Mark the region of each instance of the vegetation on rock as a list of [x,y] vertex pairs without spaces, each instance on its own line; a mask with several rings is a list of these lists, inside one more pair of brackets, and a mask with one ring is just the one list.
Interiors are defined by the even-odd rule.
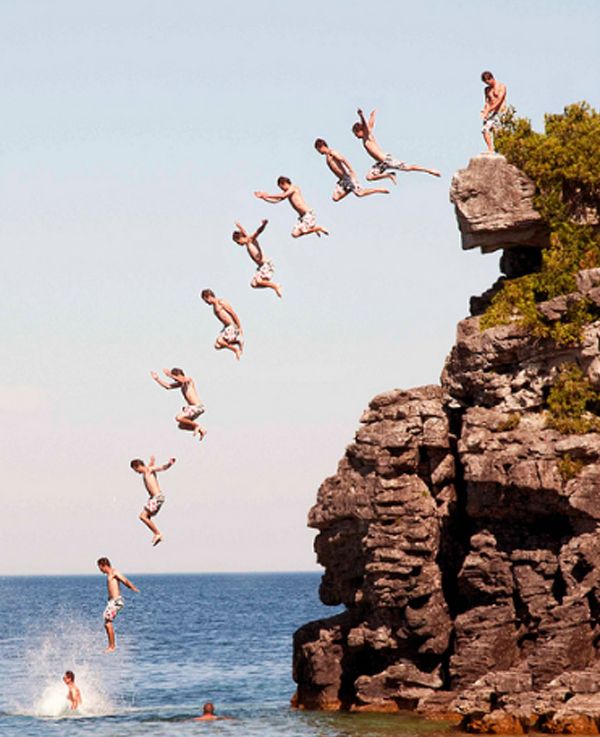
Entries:
[[573,434],[580,434],[600,430],[600,419],[589,411],[589,406],[599,401],[599,393],[592,386],[585,376],[581,368],[575,364],[569,363],[562,366],[559,371],[546,401],[548,412],[547,425],[562,433]]
[[579,270],[600,266],[600,234],[596,227],[600,210],[600,114],[584,102],[567,106],[562,114],[546,114],[544,134],[534,131],[529,120],[517,117],[512,109],[504,116],[503,125],[496,138],[496,149],[536,183],[537,192],[534,205],[550,229],[550,247],[544,250],[541,271],[506,281],[503,288],[493,299],[481,322],[483,329],[517,319],[535,335],[552,338],[557,344],[573,344],[578,342],[583,326],[597,319],[590,302],[582,300],[571,305],[561,320],[549,321],[536,309],[538,303],[575,290],[575,276]]

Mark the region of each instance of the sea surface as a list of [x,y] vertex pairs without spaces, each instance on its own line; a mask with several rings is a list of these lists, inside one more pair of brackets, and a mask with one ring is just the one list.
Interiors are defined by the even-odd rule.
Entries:
[[[211,734],[235,737],[382,737],[394,735],[441,734],[447,728],[430,722],[394,715],[363,715],[298,712],[288,706],[295,687],[291,678],[292,634],[300,624],[337,612],[317,601],[319,574],[130,575],[141,591],[139,595],[125,589],[126,606],[116,619],[117,652],[105,655],[106,642],[101,615],[106,601],[104,576],[26,577],[0,577],[1,624],[0,629],[0,737],[68,737],[76,735],[95,737],[161,737]],[[84,700],[79,713],[68,712],[62,675],[66,669],[73,670]],[[213,701],[218,713],[234,719],[207,723],[192,721],[206,701]]]

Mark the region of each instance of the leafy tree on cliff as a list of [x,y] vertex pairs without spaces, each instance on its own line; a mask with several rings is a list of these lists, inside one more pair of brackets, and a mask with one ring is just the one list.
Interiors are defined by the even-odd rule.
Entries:
[[575,276],[579,270],[600,266],[600,167],[600,114],[584,102],[567,106],[562,114],[545,115],[545,133],[533,131],[529,120],[516,117],[513,110],[507,114],[496,139],[496,150],[532,178],[537,188],[535,206],[550,228],[550,247],[544,250],[540,272],[507,281],[494,299],[481,321],[484,328],[518,319],[537,336],[553,338],[559,344],[576,343],[580,338],[582,326],[599,318],[589,302],[582,300],[573,304],[564,318],[556,322],[547,321],[537,309],[537,303],[575,290]]

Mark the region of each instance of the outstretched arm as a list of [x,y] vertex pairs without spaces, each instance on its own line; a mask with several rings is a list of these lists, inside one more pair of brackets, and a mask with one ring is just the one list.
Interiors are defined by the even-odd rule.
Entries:
[[256,197],[270,203],[278,203],[289,197],[291,193],[291,188],[287,192],[283,192],[279,194],[270,194],[261,191],[257,191],[254,193]]
[[257,229],[252,236],[252,240],[256,240],[256,239],[265,229],[268,223],[268,219],[263,219],[260,225]]
[[375,120],[376,110],[373,110],[370,115],[368,125],[369,132],[373,130],[375,124]]
[[128,579],[124,575],[117,571],[114,571],[115,577],[128,588],[134,591],[139,593],[139,589]]
[[357,111],[361,125],[369,132],[370,132],[374,124],[374,119],[375,111],[372,111],[370,118],[368,123],[362,110],[360,107]]
[[161,466],[153,467],[152,471],[157,472],[161,472],[167,470],[176,462],[176,458],[170,458],[166,463]]
[[155,372],[151,371],[150,373],[152,378],[154,379],[157,384],[166,389],[174,389],[179,387],[179,384],[170,384],[161,379],[161,377]]
[[238,222],[236,222],[235,225],[238,230],[242,235],[243,237],[247,237],[247,233],[242,225]]

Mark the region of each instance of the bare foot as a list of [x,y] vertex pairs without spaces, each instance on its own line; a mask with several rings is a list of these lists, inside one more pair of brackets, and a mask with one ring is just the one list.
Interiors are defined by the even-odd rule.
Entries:
[[207,431],[200,428],[199,428],[193,432],[194,437],[198,437],[201,442],[207,432]]
[[276,285],[275,287],[275,291],[278,297],[281,298],[282,296],[282,289],[280,285]]
[[395,173],[390,173],[389,176],[389,178],[396,187],[397,184],[397,177]]
[[114,646],[109,646],[105,649],[105,653],[111,653],[115,651],[116,647]]
[[162,534],[159,533],[159,534],[154,535],[154,536],[152,540],[152,544],[153,546],[157,546],[163,539]]
[[441,175],[441,173],[437,170],[429,170],[429,173],[434,176],[436,177],[440,177]]

